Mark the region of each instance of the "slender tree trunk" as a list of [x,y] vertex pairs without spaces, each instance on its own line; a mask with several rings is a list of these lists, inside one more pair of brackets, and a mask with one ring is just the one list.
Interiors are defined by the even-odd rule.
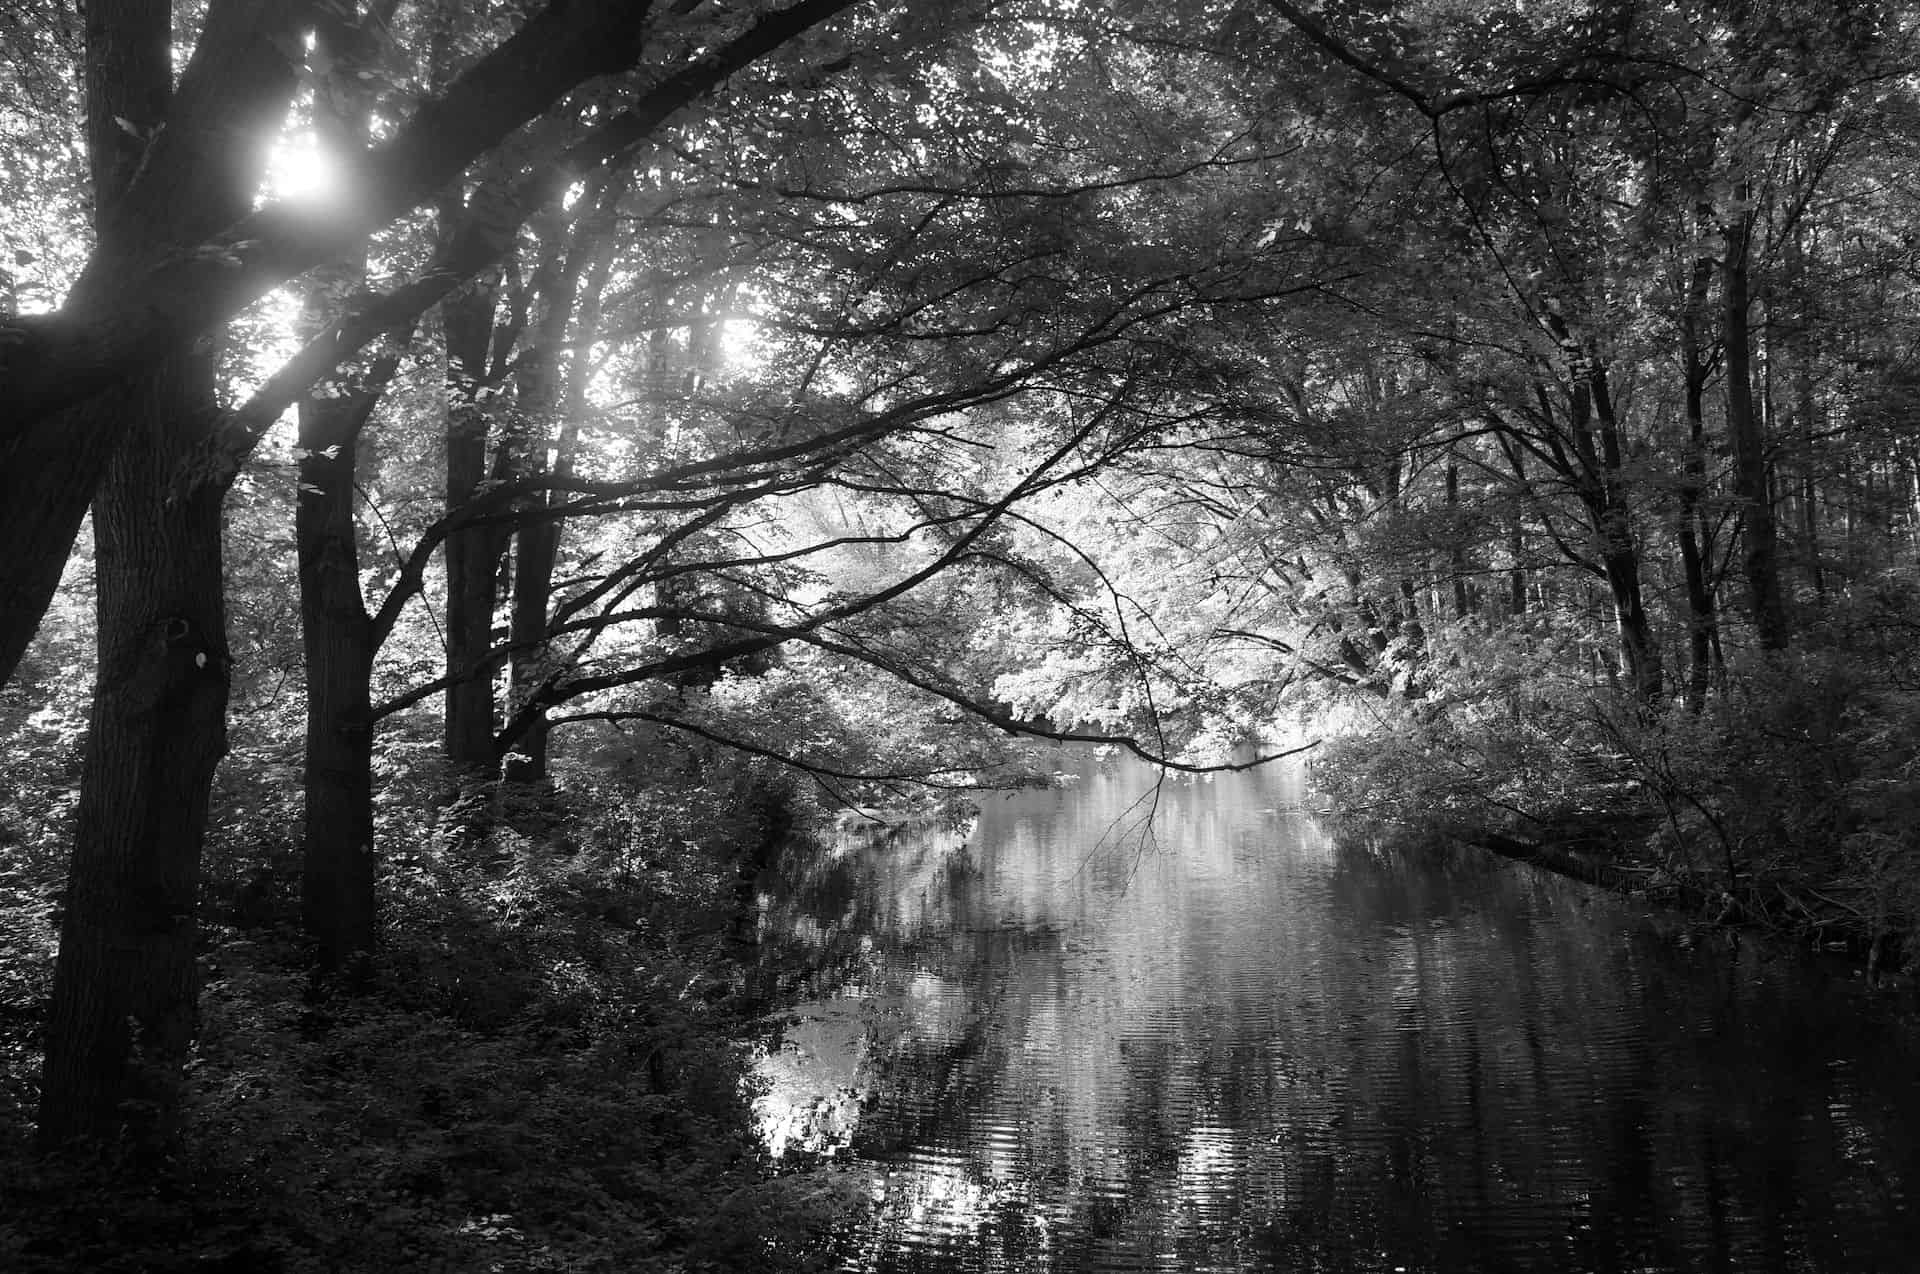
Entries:
[[[568,227],[556,215],[546,229],[550,241],[539,288],[542,312],[533,347],[523,356],[518,377],[519,406],[533,436],[524,467],[529,474],[570,474],[578,425],[566,419],[560,392],[561,348],[568,333],[582,279],[592,264],[611,257],[612,240],[602,204],[608,185],[597,183],[581,215]],[[510,637],[514,650],[510,665],[510,699],[515,710],[538,694],[547,675],[550,653],[546,639],[548,611],[562,527],[557,520],[537,515],[516,530]],[[548,732],[544,712],[536,711],[507,754],[505,776],[513,782],[538,783],[546,777]],[[538,514],[555,504],[554,494],[542,492],[528,499],[529,511]],[[578,353],[570,362],[577,372],[584,360]]]
[[1684,701],[1689,712],[1702,712],[1710,679],[1713,652],[1717,639],[1717,613],[1704,550],[1702,502],[1706,481],[1705,462],[1704,396],[1708,370],[1700,345],[1698,318],[1704,309],[1712,265],[1705,260],[1696,267],[1687,311],[1681,328],[1684,383],[1684,412],[1688,433],[1681,480],[1677,489],[1677,535],[1688,607],[1688,671]]
[[1465,528],[1459,524],[1459,467],[1457,461],[1449,454],[1445,478],[1446,505],[1454,518],[1454,524],[1450,529],[1449,565],[1452,583],[1452,597],[1455,620],[1464,620],[1473,610],[1467,573],[1468,565],[1465,544]]
[[[545,637],[553,574],[561,530],[556,523],[543,520],[523,526],[516,537],[516,565],[511,626],[516,651],[511,674],[516,707],[538,691],[547,670]],[[546,779],[548,730],[544,713],[537,714],[515,741],[506,758],[506,777],[513,782],[536,783]]]
[[[493,738],[495,715],[494,669],[499,661],[491,652],[499,550],[497,532],[489,526],[463,528],[448,535],[444,544],[447,581],[446,631],[448,675],[456,679],[445,695],[445,752],[451,764],[471,777],[490,777],[494,765]],[[485,478],[489,423],[485,412],[470,403],[453,407],[447,436],[446,505],[451,512],[472,502]]]
[[322,971],[340,970],[374,947],[376,918],[372,762],[371,677],[375,651],[372,627],[360,590],[356,525],[353,514],[355,457],[365,406],[353,397],[303,400],[299,408],[300,488],[295,518],[307,700],[306,758],[303,828],[303,923]]
[[1687,709],[1696,713],[1702,710],[1710,678],[1711,654],[1717,629],[1717,614],[1700,536],[1702,487],[1704,482],[1703,439],[1701,413],[1701,390],[1690,374],[1687,392],[1687,412],[1690,434],[1683,481],[1678,489],[1677,534],[1688,607],[1688,673],[1685,695]]
[[[303,825],[302,920],[321,972],[352,971],[375,946],[376,912],[372,759],[371,675],[379,639],[361,593],[358,535],[354,512],[357,449],[361,433],[397,369],[410,329],[363,375],[339,368],[321,394],[308,394],[298,404],[299,477],[295,525],[307,701]],[[335,155],[363,147],[369,129],[370,95],[358,80],[347,80],[314,103],[314,128],[320,144]],[[337,319],[337,301],[365,284],[364,250],[319,273],[309,289],[305,337]],[[391,21],[397,0],[378,0],[361,26],[351,26],[329,10],[315,28],[316,47],[332,61],[370,58],[366,33]]]
[[1816,473],[1816,458],[1821,449],[1814,386],[1816,353],[1816,317],[1807,282],[1807,254],[1801,230],[1787,236],[1785,256],[1789,285],[1795,298],[1794,331],[1790,345],[1793,412],[1803,466],[1799,486],[1804,543],[1803,554],[1809,582],[1817,598],[1824,604],[1827,587],[1822,559],[1821,494]]
[[1644,605],[1638,549],[1633,536],[1629,502],[1620,480],[1623,458],[1606,369],[1597,363],[1589,366],[1572,394],[1571,419],[1576,448],[1590,473],[1586,481],[1586,502],[1600,543],[1603,572],[1608,585],[1617,632],[1621,672],[1642,702],[1655,705],[1664,693],[1662,661]]
[[1528,609],[1528,575],[1525,563],[1526,543],[1525,518],[1525,498],[1528,491],[1524,453],[1503,437],[1500,444],[1514,472],[1516,492],[1509,532],[1508,550],[1512,561],[1509,571],[1509,615],[1514,618],[1522,617]]
[[1728,434],[1734,462],[1734,484],[1742,506],[1744,529],[1744,564],[1750,603],[1759,643],[1764,650],[1784,650],[1789,644],[1790,632],[1778,574],[1775,521],[1769,492],[1763,427],[1755,412],[1752,388],[1746,229],[1730,226],[1725,230],[1721,275]]
[[[455,530],[445,540],[447,674],[456,679],[445,693],[444,748],[449,762],[469,780],[490,778],[495,764],[493,737],[495,715],[493,621],[501,538],[495,527],[484,525]],[[445,508],[451,513],[472,503],[485,482],[491,421],[485,404],[488,352],[493,339],[496,291],[490,278],[462,290],[442,305],[449,369],[445,488]]]

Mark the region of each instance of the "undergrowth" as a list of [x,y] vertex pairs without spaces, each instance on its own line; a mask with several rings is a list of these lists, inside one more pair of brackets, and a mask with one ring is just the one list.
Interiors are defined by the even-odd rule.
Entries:
[[742,763],[681,757],[674,788],[613,782],[582,771],[520,809],[495,808],[492,830],[473,841],[428,799],[432,768],[408,762],[383,797],[383,943],[365,987],[315,985],[295,928],[294,865],[285,823],[237,817],[222,828],[210,858],[204,920],[204,993],[186,1134],[166,1161],[131,1161],[108,1150],[53,1160],[29,1150],[39,1023],[51,953],[52,883],[31,855],[13,855],[4,897],[7,1015],[1,1019],[0,1267],[12,1271],[659,1271],[804,1270],[831,1264],[830,1229],[849,1201],[839,1176],[771,1162],[753,1128],[748,1057],[738,1041],[749,979],[737,921],[741,864],[775,831],[780,794]]

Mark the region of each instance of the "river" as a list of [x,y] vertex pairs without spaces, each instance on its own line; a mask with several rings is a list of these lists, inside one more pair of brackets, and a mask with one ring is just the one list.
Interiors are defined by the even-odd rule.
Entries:
[[765,899],[764,940],[779,959],[814,958],[831,971],[777,1032],[763,1063],[762,1122],[773,1144],[827,1151],[865,1176],[872,1207],[850,1224],[847,1268],[864,1271],[1273,1271],[1831,1274],[1920,1270],[1920,1042],[1905,1006],[1781,949],[1724,935],[1511,863],[1467,853],[1399,858],[1335,849],[1304,815],[1297,768],[1163,781],[1144,764],[1078,760],[1064,789],[988,797],[971,831],[847,837],[799,883]]

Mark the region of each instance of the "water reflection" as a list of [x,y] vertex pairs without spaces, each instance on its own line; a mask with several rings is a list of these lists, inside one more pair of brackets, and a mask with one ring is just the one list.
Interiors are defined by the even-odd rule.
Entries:
[[1297,813],[1299,775],[1279,770],[1157,784],[1145,766],[1084,764],[1067,791],[990,799],[973,830],[852,846],[768,906],[783,960],[799,945],[836,970],[834,993],[799,1010],[767,1062],[769,1135],[834,1146],[872,1171],[876,1204],[851,1238],[851,1267],[859,1270],[1476,1271],[1861,1271],[1916,1269],[1912,1147],[1920,1133],[1915,1034],[1893,1010],[1780,957],[1705,941],[1685,949],[1628,907],[1511,865],[1474,858],[1416,864],[1335,852]]

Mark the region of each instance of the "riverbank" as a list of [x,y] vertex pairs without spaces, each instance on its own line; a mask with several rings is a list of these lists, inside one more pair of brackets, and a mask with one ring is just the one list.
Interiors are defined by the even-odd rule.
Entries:
[[1917,986],[1912,930],[1871,927],[1858,909],[1832,897],[1802,878],[1743,881],[1737,894],[1714,881],[1676,876],[1669,866],[1638,850],[1655,834],[1644,821],[1635,833],[1618,827],[1601,831],[1576,825],[1557,828],[1537,842],[1518,839],[1489,828],[1462,829],[1449,833],[1448,839],[1547,871],[1719,925],[1757,930],[1815,951],[1845,956],[1859,967],[1871,989],[1909,992]]
[[1321,808],[1338,841],[1404,849],[1442,842],[1465,846],[1627,897],[1643,900],[1694,920],[1760,932],[1811,951],[1843,957],[1857,966],[1871,989],[1910,992],[1920,986],[1920,950],[1912,924],[1874,918],[1862,905],[1835,894],[1859,894],[1859,886],[1845,879],[1825,879],[1801,873],[1747,871],[1728,877],[1689,869],[1662,852],[1665,830],[1659,817],[1637,812],[1599,817],[1566,816],[1557,821],[1528,819],[1530,835],[1515,835],[1510,822],[1431,821],[1411,809],[1398,813],[1376,810],[1363,819],[1344,817],[1326,805]]
[[1456,841],[1718,924],[1749,927],[1814,950],[1848,955],[1876,989],[1910,990],[1920,969],[1920,745],[1909,695],[1840,656],[1809,655],[1737,671],[1703,712],[1653,711],[1626,699],[1546,685],[1436,712],[1410,710],[1328,742],[1310,764],[1322,816],[1339,837],[1361,843]]

